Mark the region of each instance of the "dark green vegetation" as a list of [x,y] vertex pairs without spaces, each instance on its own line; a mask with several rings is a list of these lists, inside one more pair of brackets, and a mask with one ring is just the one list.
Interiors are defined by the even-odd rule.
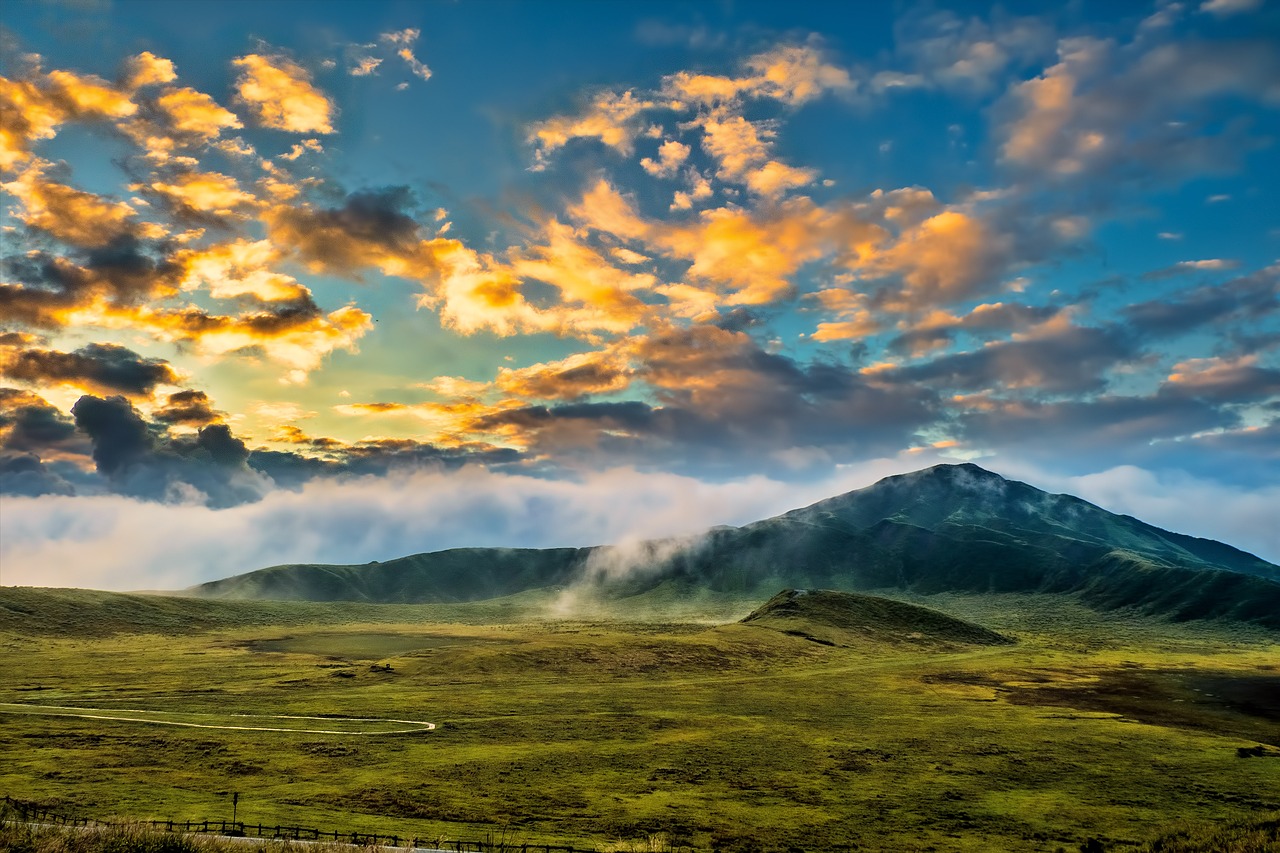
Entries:
[[824,588],[850,591],[890,589],[928,594],[950,591],[1070,593],[1097,610],[1136,609],[1181,620],[1226,618],[1280,629],[1280,567],[1221,543],[1172,533],[1066,495],[1053,495],[971,465],[946,465],[885,479],[872,486],[740,528],[719,527],[689,542],[656,541],[631,548],[603,547],[547,550],[455,549],[360,566],[289,565],[270,568],[202,585],[187,592],[210,598],[390,602],[464,602],[551,588],[570,588],[577,599],[611,601],[638,596],[637,605],[648,605],[647,597],[724,596],[762,600],[780,588]]
[[[1280,671],[1280,636],[1259,626],[1227,621],[1174,622],[1127,613],[1094,611],[1067,595],[891,593],[906,602],[825,593],[752,600],[709,599],[714,622],[547,621],[560,599],[554,592],[471,605],[394,605],[260,601],[233,602],[0,588],[0,703],[0,749],[0,791],[96,818],[226,819],[236,790],[241,820],[436,838],[506,838],[612,849],[943,851],[1076,851],[1092,837],[1110,851],[1221,849],[1174,838],[1184,822],[1196,838],[1262,838],[1280,803],[1280,717],[1273,702]],[[102,709],[96,715],[243,725],[239,714],[426,720],[439,724],[437,731],[371,736],[190,728],[73,716],[34,705]],[[669,584],[644,596],[648,602],[673,600]],[[114,614],[114,622],[95,631],[91,614]],[[95,853],[100,847],[25,847]]]

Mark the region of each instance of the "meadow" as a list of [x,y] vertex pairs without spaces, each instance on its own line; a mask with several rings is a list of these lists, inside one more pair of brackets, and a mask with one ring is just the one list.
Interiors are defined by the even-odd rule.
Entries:
[[[229,819],[234,791],[240,821],[328,827],[422,838],[493,838],[622,850],[1076,851],[1093,841],[1106,850],[1139,850],[1177,830],[1271,819],[1280,807],[1280,637],[1260,629],[1213,622],[1177,624],[1117,613],[1099,614],[1063,597],[938,595],[917,601],[1001,632],[1017,643],[964,649],[924,640],[830,644],[734,621],[760,602],[704,601],[663,622],[653,601],[590,605],[557,619],[555,595],[467,605],[327,605],[154,599],[125,609],[109,594],[4,590],[0,592],[0,703],[0,792],[98,818]],[[389,733],[387,720],[432,722],[437,728]]]

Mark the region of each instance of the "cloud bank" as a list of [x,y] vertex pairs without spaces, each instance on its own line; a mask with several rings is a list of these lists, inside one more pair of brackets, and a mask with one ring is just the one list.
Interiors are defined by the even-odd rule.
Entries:
[[[7,585],[69,586],[115,590],[174,589],[279,564],[296,562],[359,563],[454,547],[477,546],[561,547],[628,542],[650,538],[693,535],[717,524],[745,524],[866,485],[886,476],[935,461],[915,455],[879,459],[840,469],[822,481],[799,484],[752,477],[717,484],[670,474],[618,469],[594,473],[572,481],[497,474],[481,469],[316,481],[296,492],[276,490],[259,502],[217,511],[198,504],[154,504],[115,495],[91,497],[6,498],[0,521],[0,582]],[[1046,490],[1070,492],[1112,510],[1179,532],[1220,538],[1272,561],[1280,559],[1280,533],[1274,524],[1274,507],[1280,504],[1280,486],[1233,488],[1188,476],[1164,477],[1133,467],[1120,467],[1080,477],[1055,477],[1023,463],[991,466]]]

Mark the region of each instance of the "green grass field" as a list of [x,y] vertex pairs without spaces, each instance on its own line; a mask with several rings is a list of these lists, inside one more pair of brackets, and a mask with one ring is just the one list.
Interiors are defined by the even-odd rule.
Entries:
[[[240,792],[239,819],[434,838],[496,837],[613,849],[976,851],[1074,851],[1092,837],[1111,850],[1136,850],[1180,827],[1260,820],[1280,808],[1280,645],[1276,634],[1217,623],[1175,624],[1094,612],[1065,599],[1030,596],[934,596],[919,602],[1014,637],[1017,644],[956,649],[868,641],[834,646],[763,627],[727,622],[762,603],[716,601],[684,611],[680,624],[619,621],[647,610],[638,604],[603,606],[576,621],[535,619],[555,597],[457,606],[364,606],[136,599],[0,589],[0,701],[27,707],[0,706],[0,792],[97,818],[229,819],[231,791]],[[337,734],[184,727],[163,722],[256,727],[267,716],[328,718],[280,725],[345,731]],[[436,730],[378,735],[378,725],[339,718],[430,721]],[[82,709],[127,720],[92,719],[34,705]]]

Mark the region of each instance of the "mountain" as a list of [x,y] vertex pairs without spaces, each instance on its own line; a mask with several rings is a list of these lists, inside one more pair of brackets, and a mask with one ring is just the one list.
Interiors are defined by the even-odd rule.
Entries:
[[977,624],[962,620],[929,608],[877,596],[829,590],[803,590],[789,589],[781,592],[740,621],[744,624],[776,630],[826,645],[849,646],[867,645],[920,646],[949,650],[966,646],[992,646],[1013,644],[1012,640]]
[[428,553],[359,566],[281,565],[193,587],[187,594],[213,598],[427,602],[478,600],[544,587],[581,587],[611,598],[642,594],[661,584],[762,598],[781,588],[815,588],[851,591],[894,588],[918,592],[1038,592],[1076,595],[1099,609],[1133,608],[1178,619],[1229,618],[1280,629],[1280,567],[1223,543],[1170,532],[1067,495],[1053,495],[970,464],[943,465],[884,479],[871,486],[742,527],[717,527],[689,541],[658,540],[627,548],[609,546],[541,550],[471,548]]

